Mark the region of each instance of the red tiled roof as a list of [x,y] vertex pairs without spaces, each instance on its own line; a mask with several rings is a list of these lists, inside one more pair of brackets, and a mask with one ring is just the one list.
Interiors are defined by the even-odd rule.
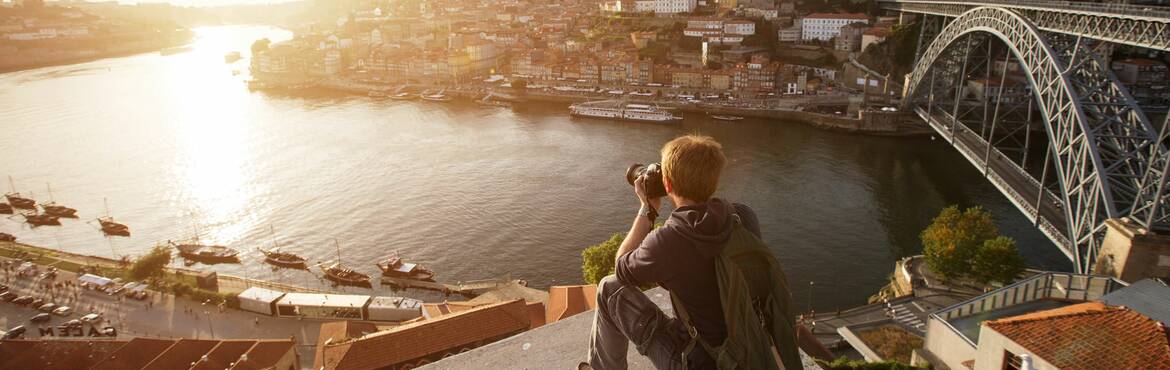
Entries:
[[240,356],[257,344],[256,340],[226,340],[221,342],[211,349],[206,355],[208,361],[201,361],[192,368],[194,370],[218,370],[227,369],[233,363],[239,360]]
[[269,369],[274,367],[283,357],[294,351],[294,344],[292,340],[262,340],[257,342],[249,350],[238,358],[236,362],[230,369],[235,370]]
[[77,368],[87,368],[95,364],[125,345],[128,341],[108,340],[94,340],[90,341],[76,340],[59,340],[57,341],[38,341],[15,356],[3,358],[0,364],[0,369],[16,369],[27,370]]
[[133,338],[125,345],[120,348],[102,361],[93,366],[90,370],[108,370],[131,369],[139,369],[143,367],[170,347],[175,344],[176,340],[164,339],[142,338]]
[[215,340],[180,339],[180,340],[145,366],[142,368],[149,370],[164,370],[180,368],[188,368],[219,343]]
[[577,314],[594,309],[596,305],[595,302],[597,293],[595,285],[580,285],[578,286],[554,286],[550,288],[548,305],[546,314],[545,323],[552,323]]
[[886,37],[890,34],[890,29],[886,27],[871,27],[862,34],[867,35],[881,37]]
[[362,336],[364,332],[373,332],[378,329],[371,323],[343,321],[336,322],[327,322],[321,325],[318,336],[313,369],[321,369],[323,365],[320,361],[323,357],[322,352],[325,348],[327,343],[340,343],[349,339]]
[[433,320],[424,320],[346,341],[323,346],[315,361],[315,369],[372,369],[381,368],[466,347],[475,346],[485,341],[503,337],[527,330],[530,326],[529,315],[524,300],[517,299],[479,307],[462,312],[445,315]]
[[984,324],[1027,349],[1047,362],[1061,369],[1170,369],[1170,334],[1161,323],[1128,308],[1106,306],[1097,301],[1080,304],[993,321]]
[[809,18],[818,19],[856,19],[867,20],[870,18],[866,15],[861,13],[813,13],[803,17],[807,19]]

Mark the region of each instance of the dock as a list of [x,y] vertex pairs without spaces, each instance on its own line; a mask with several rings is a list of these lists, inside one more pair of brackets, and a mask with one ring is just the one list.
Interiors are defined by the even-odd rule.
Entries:
[[429,290],[441,292],[447,294],[458,294],[471,297],[509,285],[517,285],[526,286],[526,281],[517,279],[490,279],[462,282],[458,282],[454,284],[424,281],[383,276],[381,278],[381,284],[390,286],[401,289],[409,288]]

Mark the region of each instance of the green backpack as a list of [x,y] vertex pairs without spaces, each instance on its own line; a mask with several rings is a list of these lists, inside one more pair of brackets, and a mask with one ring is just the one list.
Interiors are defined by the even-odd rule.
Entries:
[[[725,342],[718,346],[712,346],[700,339],[688,313],[672,292],[671,297],[674,308],[684,324],[691,338],[682,355],[683,367],[687,368],[687,356],[698,344],[709,353],[716,363],[718,369],[802,369],[803,365],[798,352],[794,315],[790,311],[791,298],[785,276],[776,258],[762,241],[743,227],[737,214],[734,218],[732,235],[722,251],[714,260],[727,334]],[[778,364],[772,350],[773,345],[780,356]]]

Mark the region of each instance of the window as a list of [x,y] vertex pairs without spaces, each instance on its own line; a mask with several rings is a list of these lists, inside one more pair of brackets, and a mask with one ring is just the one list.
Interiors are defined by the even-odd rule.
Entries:
[[1014,354],[1009,351],[1005,350],[1004,353],[1004,357],[1002,367],[1003,370],[1018,370],[1022,369],[1020,357],[1018,355]]

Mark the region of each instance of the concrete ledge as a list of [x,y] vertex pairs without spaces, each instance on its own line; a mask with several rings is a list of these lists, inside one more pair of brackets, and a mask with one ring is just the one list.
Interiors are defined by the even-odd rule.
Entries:
[[[575,369],[578,364],[586,359],[589,335],[591,331],[594,312],[588,311],[566,319],[450,357],[422,367],[422,369],[457,369],[480,368],[513,369]],[[673,316],[667,292],[660,287],[645,292],[668,315]],[[631,346],[627,356],[629,369],[655,369],[651,363]],[[812,358],[801,352],[806,369],[821,369]]]

